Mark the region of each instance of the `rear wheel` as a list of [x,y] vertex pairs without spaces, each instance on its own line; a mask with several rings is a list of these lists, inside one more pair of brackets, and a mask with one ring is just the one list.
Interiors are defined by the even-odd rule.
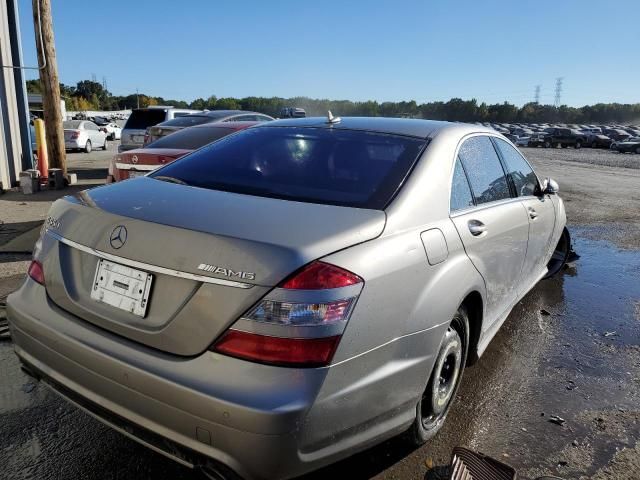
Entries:
[[575,149],[580,149],[582,145],[581,141],[576,141],[575,145]]
[[107,138],[105,138],[103,147],[101,148],[106,151],[108,147],[108,142]]
[[547,265],[548,273],[543,277],[546,279],[555,276],[565,265],[569,257],[571,249],[571,241],[568,229],[565,227],[557,245]]
[[468,316],[464,307],[460,307],[454,316],[442,340],[428,384],[416,408],[416,417],[408,432],[410,441],[416,445],[422,445],[436,434],[443,424],[454,399],[461,380],[468,352],[469,326]]
[[84,149],[85,153],[90,153],[92,150],[92,145],[90,140],[87,140],[86,144]]
[[547,140],[545,140],[543,145],[545,149],[546,148],[550,148],[552,143]]

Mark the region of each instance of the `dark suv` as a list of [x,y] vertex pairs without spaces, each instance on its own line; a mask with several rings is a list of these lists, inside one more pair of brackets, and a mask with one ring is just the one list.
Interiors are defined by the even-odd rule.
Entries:
[[585,135],[578,131],[567,128],[549,128],[545,130],[547,134],[544,140],[544,147],[552,147],[556,148],[560,145],[563,149],[569,146],[574,146],[574,148],[578,149],[582,147],[582,145],[586,143],[587,139]]

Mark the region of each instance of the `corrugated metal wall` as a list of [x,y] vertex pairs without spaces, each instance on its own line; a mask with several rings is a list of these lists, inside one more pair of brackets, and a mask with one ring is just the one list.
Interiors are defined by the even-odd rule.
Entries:
[[8,68],[4,66],[18,66],[22,64],[22,59],[17,4],[17,0],[0,0],[0,63],[3,67],[0,73],[0,188],[5,190],[16,184],[20,170],[32,167],[32,155],[30,145],[29,119],[24,80],[24,73],[22,69]]

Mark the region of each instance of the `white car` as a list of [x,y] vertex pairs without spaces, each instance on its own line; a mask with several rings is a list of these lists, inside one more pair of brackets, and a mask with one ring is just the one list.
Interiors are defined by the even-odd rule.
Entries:
[[99,128],[95,123],[85,120],[72,120],[63,122],[65,145],[65,150],[83,150],[87,153],[91,152],[93,148],[101,148],[106,151],[108,142],[106,133]]
[[514,143],[518,146],[528,146],[531,137],[528,135],[524,136],[521,136],[517,137]]
[[121,136],[122,128],[120,127],[115,123],[109,123],[107,124],[102,126],[101,128],[106,129],[107,137],[110,140],[120,140]]

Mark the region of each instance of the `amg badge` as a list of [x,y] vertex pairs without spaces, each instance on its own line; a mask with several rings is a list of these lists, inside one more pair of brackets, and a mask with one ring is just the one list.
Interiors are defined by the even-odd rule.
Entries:
[[198,270],[202,270],[210,273],[222,275],[229,277],[236,277],[240,279],[251,280],[255,280],[255,273],[250,272],[236,271],[229,268],[206,264],[203,263],[198,266]]

